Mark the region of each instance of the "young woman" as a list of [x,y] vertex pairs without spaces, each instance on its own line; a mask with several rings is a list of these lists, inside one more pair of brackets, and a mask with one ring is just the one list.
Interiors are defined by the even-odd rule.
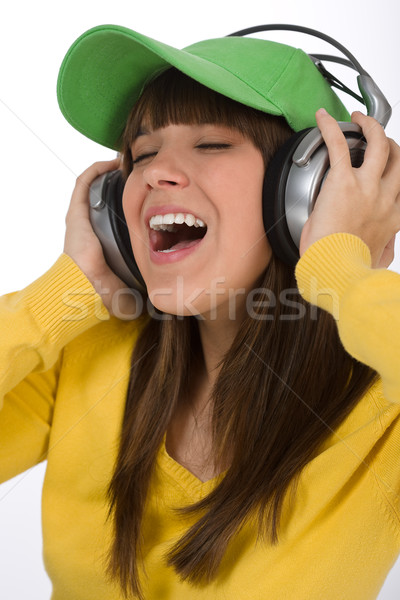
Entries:
[[[24,290],[1,299],[2,345],[1,475],[4,480],[42,460],[48,461],[43,497],[44,557],[53,585],[53,600],[136,597],[146,599],[374,599],[400,550],[400,383],[397,362],[400,291],[400,276],[385,269],[393,259],[393,239],[400,227],[400,150],[374,119],[355,112],[351,120],[360,126],[368,144],[363,166],[352,169],[348,147],[336,120],[345,118],[346,111],[306,55],[291,48],[259,40],[224,38],[177,51],[123,28],[103,27],[90,31],[71,48],[60,73],[59,99],[68,120],[92,139],[119,149],[122,159],[92,165],[77,181],[68,212],[64,254],[48,272]],[[331,169],[302,233],[297,271],[275,258],[264,231],[261,199],[266,166],[279,147],[297,130],[314,124],[315,117],[329,151]],[[98,175],[121,167],[126,180],[122,202],[134,254],[146,286],[149,311],[137,316],[138,297],[121,293],[126,287],[107,265],[89,220],[88,188]]]

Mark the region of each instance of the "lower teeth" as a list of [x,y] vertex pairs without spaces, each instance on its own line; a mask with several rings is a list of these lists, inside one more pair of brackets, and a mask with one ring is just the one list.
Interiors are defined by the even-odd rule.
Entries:
[[166,253],[173,252],[174,252],[174,249],[173,248],[169,248],[169,249],[162,250],[158,250],[158,252]]

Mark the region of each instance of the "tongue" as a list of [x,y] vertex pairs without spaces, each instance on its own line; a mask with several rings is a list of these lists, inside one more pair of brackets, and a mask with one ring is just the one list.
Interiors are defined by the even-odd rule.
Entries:
[[188,240],[183,241],[179,242],[171,247],[169,250],[171,251],[175,251],[190,247],[200,242],[201,238],[200,239]]

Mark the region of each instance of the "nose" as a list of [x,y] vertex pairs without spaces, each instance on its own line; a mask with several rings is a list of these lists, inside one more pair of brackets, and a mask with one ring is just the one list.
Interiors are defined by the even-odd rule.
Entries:
[[160,150],[146,167],[143,172],[143,176],[146,183],[151,189],[165,189],[169,187],[186,187],[189,183],[189,177],[185,170],[184,161],[178,154],[171,150]]

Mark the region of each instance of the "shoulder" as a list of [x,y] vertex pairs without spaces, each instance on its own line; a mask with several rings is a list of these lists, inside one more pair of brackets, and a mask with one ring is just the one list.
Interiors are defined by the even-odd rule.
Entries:
[[131,353],[139,335],[146,325],[148,318],[144,316],[132,321],[123,321],[114,317],[107,320],[101,321],[83,333],[79,335],[66,345],[63,353],[64,357],[63,364],[77,361],[85,361],[95,356],[111,354]]

